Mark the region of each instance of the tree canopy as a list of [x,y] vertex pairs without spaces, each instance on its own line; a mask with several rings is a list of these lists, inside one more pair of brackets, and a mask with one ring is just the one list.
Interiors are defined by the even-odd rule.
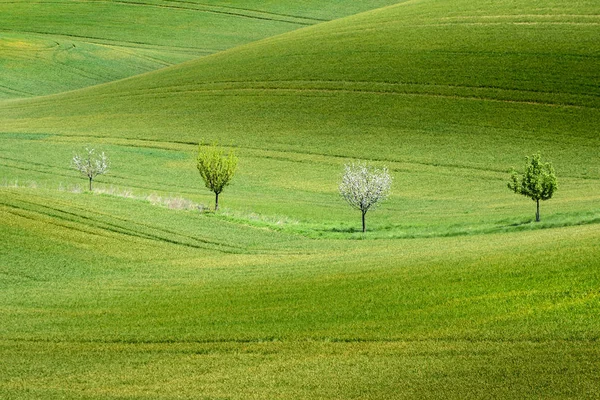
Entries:
[[340,195],[347,201],[350,206],[361,211],[362,217],[362,231],[366,233],[366,227],[365,216],[368,211],[375,208],[382,201],[386,199],[390,192],[392,180],[387,168],[377,169],[364,163],[353,164],[345,165],[344,173],[339,188]]
[[84,175],[88,177],[89,181],[89,190],[92,191],[92,180],[98,175],[104,174],[108,172],[109,162],[107,157],[104,152],[97,154],[94,149],[86,148],[86,153],[83,155],[76,154],[72,159],[71,163],[74,168]]
[[536,211],[536,221],[539,222],[540,218],[539,204],[540,200],[544,201],[550,199],[558,187],[557,180],[553,166],[550,162],[543,163],[540,154],[536,153],[530,157],[526,157],[525,168],[522,174],[513,169],[510,179],[507,187],[516,193],[530,198],[535,201],[537,206]]
[[233,150],[229,150],[226,155],[224,150],[216,141],[209,145],[201,143],[199,145],[197,160],[197,167],[200,174],[205,183],[206,187],[215,193],[215,211],[218,210],[218,205],[219,195],[230,182],[236,170],[238,159]]

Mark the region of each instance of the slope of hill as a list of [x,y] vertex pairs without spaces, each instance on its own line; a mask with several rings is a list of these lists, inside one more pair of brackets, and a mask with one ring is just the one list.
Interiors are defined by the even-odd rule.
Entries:
[[193,212],[178,212],[132,199],[27,188],[0,188],[0,317],[0,395],[5,398],[26,399],[42,398],[145,399],[199,398],[268,399],[363,398],[407,399],[420,398],[598,398],[599,345],[600,302],[598,269],[599,233],[596,225],[463,237],[407,240],[312,240],[271,230],[228,223]]
[[[600,140],[598,128],[599,70],[598,20],[593,3],[566,4],[558,1],[543,9],[527,2],[497,2],[485,6],[466,1],[447,3],[405,3],[288,33],[153,73],[97,87],[38,99],[4,102],[0,114],[3,131],[72,136],[87,141],[103,138],[151,140],[153,146],[169,147],[173,142],[186,143],[218,139],[247,151],[285,152],[309,159],[311,155],[357,158],[393,162],[398,178],[410,183],[410,192],[398,196],[392,208],[409,210],[402,200],[431,196],[436,204],[430,214],[421,202],[418,209],[435,220],[446,204],[441,193],[452,193],[468,202],[459,209],[475,209],[463,223],[468,226],[490,218],[498,223],[507,219],[512,198],[502,183],[487,185],[490,176],[500,183],[510,166],[520,167],[524,156],[539,150],[553,161],[567,189],[557,196],[583,213],[597,209],[600,169],[597,157]],[[289,176],[278,174],[277,186],[302,188],[307,179],[300,173]],[[237,204],[266,213],[270,208],[242,191]],[[248,170],[247,189],[260,187],[260,170]],[[327,211],[320,215],[308,210],[291,216],[316,220],[335,216]],[[480,182],[461,195],[465,180]],[[329,197],[335,194],[335,184],[321,187]],[[490,198],[499,202],[490,213]],[[401,217],[390,217],[394,224],[401,224]],[[277,198],[280,191],[263,189]]]
[[[504,224],[514,200],[501,183],[489,186],[486,181],[491,177],[499,183],[510,166],[520,166],[523,156],[539,150],[553,160],[567,190],[556,196],[571,205],[569,209],[594,220],[600,184],[598,112],[598,41],[593,40],[599,26],[591,2],[570,5],[559,2],[544,10],[528,3],[496,2],[483,9],[470,1],[446,3],[406,3],[296,31],[152,73],[101,86],[43,98],[5,102],[0,110],[2,130],[12,135],[18,132],[70,136],[86,141],[102,138],[150,140],[153,146],[169,147],[173,142],[186,143],[218,139],[249,151],[278,152],[297,155],[304,161],[315,155],[370,159],[392,163],[398,178],[410,183],[410,191],[397,196],[391,209],[420,210],[418,214],[386,216],[394,227],[405,221],[430,226],[447,207],[443,193],[454,193],[453,199],[465,198],[458,210],[472,210],[460,220],[464,229],[487,219],[498,225]],[[273,191],[259,180],[265,163],[253,162],[244,186],[234,204],[262,212],[273,212],[270,204],[286,204],[289,198],[277,188],[297,188],[305,199],[314,194],[304,189],[311,174],[305,166],[292,176],[277,172]],[[299,207],[287,207],[289,217],[312,221],[341,217],[324,209],[316,214],[309,199]],[[325,196],[335,196],[335,183],[328,183],[317,190]],[[268,204],[250,193],[260,189],[275,197]],[[319,181],[332,174],[319,166]],[[468,193],[461,193],[466,178],[471,183]],[[435,205],[421,203],[423,196],[431,198]],[[50,156],[49,164],[63,162]],[[327,162],[339,167],[340,161]]]
[[44,1],[0,1],[0,98],[31,97],[70,90],[127,77],[209,54],[312,24],[393,3],[385,0],[358,5],[352,1],[320,2],[278,2],[269,4],[264,2],[233,4],[221,1],[206,2],[153,0],[143,1]]
[[[429,1],[408,2],[290,32],[158,71],[95,87],[46,97],[0,101],[0,357],[0,397],[117,399],[230,398],[234,399],[599,398],[600,278],[600,170],[598,13],[594,1]],[[368,219],[368,235],[357,233],[360,217],[340,200],[336,187],[343,165],[354,157],[389,166],[394,178],[393,196]],[[542,208],[542,223],[533,223],[534,204],[507,191],[508,167],[520,167],[524,156],[539,150],[556,165],[560,189]],[[200,181],[194,163],[197,142],[216,139],[238,148],[239,172],[222,197],[220,213],[197,212],[214,199]],[[68,166],[71,155],[85,145],[103,148],[112,159],[111,174],[97,178],[96,193],[81,192],[85,180]],[[186,210],[169,209],[159,196],[181,203],[191,200]],[[299,15],[293,4],[286,9],[273,0],[271,12]]]
[[[91,89],[43,99],[3,104],[0,114],[4,131],[18,131],[111,136],[169,141],[196,142],[201,136],[229,140],[241,146],[316,152],[342,156],[476,166],[481,167],[491,158],[490,168],[500,171],[531,150],[550,151],[562,142],[559,164],[572,174],[582,166],[572,166],[578,159],[593,165],[599,137],[596,123],[599,103],[599,47],[597,39],[598,21],[593,3],[564,4],[557,1],[553,8],[541,9],[524,1],[518,8],[511,2],[498,2],[483,9],[469,1],[449,4],[407,3],[279,36],[155,73]],[[599,178],[600,172],[595,165],[587,174]],[[483,154],[480,148],[487,148],[492,154]]]

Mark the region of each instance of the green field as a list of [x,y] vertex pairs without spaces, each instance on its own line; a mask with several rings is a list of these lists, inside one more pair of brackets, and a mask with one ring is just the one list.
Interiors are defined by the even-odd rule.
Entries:
[[[405,1],[352,2],[348,1],[149,1],[0,2],[0,399],[226,399],[600,398],[600,158],[600,10],[594,1]],[[360,213],[347,207],[336,190],[345,164],[358,159],[389,167],[394,179],[391,197],[378,210],[367,213],[367,234],[360,233]],[[554,164],[560,185],[554,197],[541,205],[541,223],[534,222],[536,203],[508,191],[509,170],[537,151]],[[204,186],[194,165],[198,142],[217,140],[238,152],[239,172],[220,198],[220,212],[209,211],[215,198]],[[105,151],[111,160],[111,172],[96,179],[94,193],[86,191],[87,180],[69,166],[70,159],[87,145]]]
[[14,1],[1,0],[0,8],[0,99],[39,96],[76,89],[131,76],[196,58],[260,39],[354,13],[395,3],[391,0],[371,1],[367,4],[355,4],[348,0],[332,2],[304,1],[300,4],[290,1],[279,1],[273,4],[261,1],[232,3],[228,1],[175,1],[171,0],[123,1],[74,1],[70,0]]

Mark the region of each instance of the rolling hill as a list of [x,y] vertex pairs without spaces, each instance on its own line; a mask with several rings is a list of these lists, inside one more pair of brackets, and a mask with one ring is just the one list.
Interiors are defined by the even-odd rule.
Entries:
[[[235,145],[265,149],[294,149],[343,156],[482,166],[481,143],[491,150],[493,169],[505,169],[515,158],[533,150],[550,151],[562,142],[559,167],[568,169],[577,158],[591,165],[599,143],[596,124],[598,104],[598,64],[597,17],[593,16],[594,5],[583,3],[550,11],[525,4],[520,10],[507,1],[488,6],[484,12],[471,2],[436,5],[407,3],[281,35],[150,74],[97,87],[29,101],[4,102],[1,114],[4,131],[94,135],[167,141],[197,142],[201,136],[231,140]],[[599,178],[600,172],[594,167],[588,174]],[[581,168],[577,164],[568,173]]]
[[[600,282],[600,160],[600,111],[600,16],[594,1],[441,1],[415,0],[366,11],[349,2],[244,2],[245,11],[233,2],[151,2],[166,13],[169,5],[258,13],[316,22],[278,35],[263,31],[260,41],[248,38],[213,54],[124,79],[51,95],[0,101],[0,349],[0,397],[92,399],[143,398],[369,399],[440,398],[598,398]],[[358,233],[360,216],[341,201],[336,189],[343,165],[357,158],[388,166],[394,177],[393,195],[380,209],[368,215],[368,234]],[[534,203],[506,189],[510,166],[520,167],[525,156],[537,151],[555,164],[560,186],[554,198],[542,204],[542,223],[533,223]],[[239,153],[239,172],[220,199],[223,210],[215,213],[205,210],[212,198],[199,179],[193,160],[200,140],[218,140]],[[112,161],[110,174],[97,178],[95,194],[81,190],[86,181],[68,166],[71,156],[86,145],[105,150]],[[115,40],[132,40],[146,33],[160,41],[159,25],[112,31]],[[180,55],[178,41],[160,43],[160,51]],[[56,25],[56,33],[76,29],[68,21]]]
[[347,1],[325,2],[281,2],[272,3],[243,1],[238,4],[225,1],[181,1],[159,0],[137,1],[24,1],[0,1],[0,99],[38,96],[81,88],[130,76],[164,67],[312,24],[393,3],[393,1],[372,1],[365,5]]
[[[339,166],[345,157],[376,160],[388,163],[401,174],[411,191],[397,195],[396,209],[420,211],[386,216],[395,226],[407,220],[429,226],[439,220],[437,207],[447,211],[446,192],[455,200],[464,197],[464,203],[452,213],[457,223],[473,227],[487,220],[504,225],[514,202],[502,183],[510,166],[519,167],[524,156],[539,150],[553,161],[567,189],[557,196],[570,204],[569,210],[584,213],[587,221],[598,200],[600,168],[597,158],[600,136],[598,132],[598,42],[593,39],[598,27],[593,3],[566,5],[559,1],[546,10],[526,3],[497,2],[484,8],[470,2],[436,3],[405,3],[291,32],[148,74],[108,84],[54,96],[4,102],[0,114],[3,130],[11,135],[20,132],[86,141],[95,140],[142,140],[164,149],[176,143],[190,144],[217,139],[236,146],[242,151],[294,155],[290,161],[307,160],[319,155]],[[268,185],[253,181],[266,167],[257,160],[244,179],[248,188],[261,187],[276,199],[267,204],[241,191],[238,204],[265,214],[273,203],[285,205],[288,200],[276,200],[280,190],[270,190],[268,186],[300,189],[302,198],[313,195],[307,175],[271,172],[278,176]],[[284,207],[293,218],[340,219],[340,215],[327,210],[295,213],[307,207]],[[318,166],[319,193],[335,198],[335,182],[323,182],[332,173]],[[464,181],[479,181],[463,194]],[[485,182],[492,176],[497,183],[490,186]],[[421,203],[426,197],[436,205]],[[455,216],[466,209],[467,215]]]

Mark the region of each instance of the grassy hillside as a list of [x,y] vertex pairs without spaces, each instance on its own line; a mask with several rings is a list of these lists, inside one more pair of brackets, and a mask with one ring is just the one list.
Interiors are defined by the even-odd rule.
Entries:
[[[503,170],[535,149],[548,153],[560,147],[561,151],[552,155],[563,171],[596,178],[600,176],[595,159],[599,135],[595,121],[598,115],[598,57],[597,24],[593,4],[580,3],[541,10],[525,3],[520,8],[501,1],[482,9],[471,2],[431,5],[427,2],[402,4],[352,18],[327,23],[238,48],[138,78],[59,96],[4,104],[0,114],[5,132],[32,132],[190,142],[196,142],[202,137],[223,139],[239,146],[433,164],[447,164]],[[584,172],[583,163],[592,167]]]
[[[384,217],[398,236],[415,225],[423,227],[460,225],[458,230],[476,229],[481,225],[503,226],[522,221],[528,209],[514,221],[514,204],[526,202],[509,193],[503,184],[509,167],[521,167],[524,156],[539,150],[554,163],[564,188],[548,206],[576,215],[575,220],[582,222],[597,219],[600,184],[598,113],[598,42],[593,40],[598,29],[593,3],[564,4],[557,1],[544,10],[527,3],[497,2],[484,7],[466,1],[452,4],[407,3],[303,29],[140,77],[57,96],[4,103],[0,113],[3,131],[16,140],[19,132],[49,135],[30,147],[30,157],[40,157],[33,148],[48,141],[96,141],[137,147],[142,139],[149,146],[167,149],[175,143],[187,144],[187,163],[168,167],[188,171],[179,186],[189,186],[194,179],[193,142],[216,139],[237,146],[244,158],[237,190],[231,189],[231,204],[262,213],[281,214],[319,224],[331,218],[337,225],[347,211],[332,211],[328,204],[337,202],[336,181],[343,162],[355,157],[388,163],[395,172],[398,189]],[[45,163],[66,168],[65,153],[60,158],[52,156]],[[121,184],[138,187],[141,183],[131,179]],[[556,204],[562,200],[570,205],[566,208]],[[9,142],[4,152],[12,152]]]
[[[68,193],[45,193],[30,189],[3,189],[3,253],[15,262],[3,270],[6,285],[2,303],[6,310],[1,336],[15,340],[55,341],[158,342],[192,342],[286,340],[382,341],[389,340],[597,340],[599,335],[597,319],[600,277],[597,270],[598,234],[597,225],[509,234],[479,235],[467,240],[462,238],[420,239],[401,241],[317,241],[263,229],[218,221],[193,212],[173,211],[131,199]],[[41,263],[24,262],[28,259],[38,259]]]
[[[598,13],[594,2],[464,1],[408,2],[286,33],[144,75],[58,95],[0,102],[0,336],[0,397],[65,399],[229,399],[600,398],[597,380],[599,371],[600,251],[599,72]],[[358,158],[389,167],[394,177],[393,196],[378,210],[367,214],[368,235],[359,234],[361,216],[338,197],[337,186],[344,163]],[[214,196],[203,187],[193,162],[199,140],[219,139],[239,152],[239,172],[220,198],[220,213],[206,211]],[[525,156],[539,150],[557,168],[559,191],[541,207],[542,223],[533,223],[535,203],[506,189],[509,167],[521,167]],[[97,179],[95,194],[84,191],[86,180],[69,167],[70,157],[87,145],[106,151],[112,162],[110,173]],[[193,6],[263,9],[275,14],[308,18],[301,7],[322,7],[316,2],[188,3]],[[339,2],[323,6],[319,18],[330,19]]]
[[598,346],[599,277],[597,259],[599,238],[597,225],[537,231],[439,239],[340,241],[314,240],[215,220],[194,212],[174,211],[133,199],[22,188],[3,188],[2,193],[2,288],[1,365],[0,393],[10,398],[199,398],[351,398],[438,398],[442,389],[446,398],[514,397],[519,398],[597,398]]
[[30,97],[72,90],[118,79],[157,69],[316,23],[393,3],[384,0],[358,5],[351,1],[309,2],[243,2],[239,4],[221,1],[206,2],[154,0],[142,1],[44,1],[0,1],[0,98]]
[[[535,211],[535,202],[511,193],[506,186],[509,174],[506,170],[479,169],[460,166],[378,161],[389,167],[394,178],[393,192],[390,198],[380,209],[368,214],[369,238],[388,238],[438,237],[534,229],[598,222],[600,218],[598,207],[598,180],[586,177],[568,176],[559,168],[559,189],[553,199],[541,204],[542,223],[531,224]],[[80,191],[86,188],[86,179],[70,167],[70,158],[90,143],[108,154],[111,161],[111,173],[97,178],[95,186],[100,190],[119,195],[125,193],[141,198],[154,195],[166,198],[183,198],[208,208],[214,206],[214,194],[205,188],[195,166],[196,145],[136,140],[95,140],[57,136],[6,134],[0,136],[0,168],[3,178],[0,185],[25,187],[34,186],[44,190]],[[241,158],[237,175],[220,198],[224,211],[215,217],[246,224],[255,225],[315,238],[360,238],[360,213],[347,207],[336,190],[345,163],[350,162],[349,158],[268,150],[237,148]],[[515,166],[521,167],[522,159]]]

